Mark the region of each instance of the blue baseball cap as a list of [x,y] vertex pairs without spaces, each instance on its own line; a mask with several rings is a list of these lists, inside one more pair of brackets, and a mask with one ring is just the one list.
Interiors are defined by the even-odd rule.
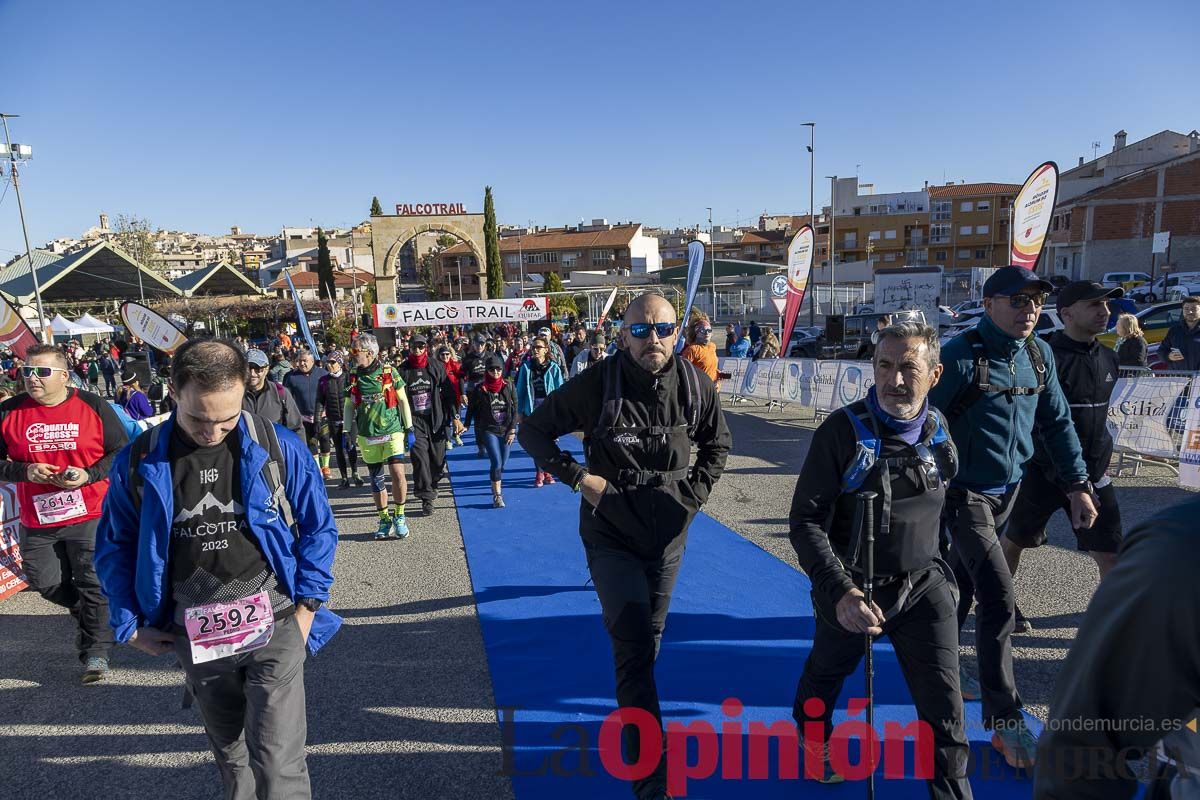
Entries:
[[1042,292],[1053,292],[1053,284],[1041,278],[1032,271],[1013,265],[998,268],[985,282],[983,288],[983,297],[990,297],[998,295],[1008,296],[1019,293],[1023,289],[1035,286]]

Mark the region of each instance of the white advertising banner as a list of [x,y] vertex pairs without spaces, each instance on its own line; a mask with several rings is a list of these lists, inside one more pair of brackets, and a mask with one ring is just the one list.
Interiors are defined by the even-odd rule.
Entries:
[[1124,378],[1118,380],[1110,399],[1108,417],[1116,448],[1145,455],[1172,458],[1178,453],[1177,441],[1167,427],[1176,399],[1187,389],[1189,377],[1161,376]]
[[1179,482],[1181,486],[1194,489],[1200,489],[1200,381],[1194,381],[1191,388],[1186,418],[1186,424],[1179,452]]
[[120,307],[120,315],[130,334],[139,338],[151,347],[168,354],[172,354],[187,341],[186,335],[177,328],[168,320],[159,314],[135,302],[127,301]]
[[763,401],[776,401],[824,411],[831,411],[864,398],[873,381],[873,372],[868,362],[804,359],[775,359],[755,361],[735,358],[724,358],[719,360],[719,370],[732,376],[722,381],[721,390],[723,394],[740,396]]
[[541,320],[549,317],[549,297],[538,298],[381,304],[374,304],[374,327],[422,327],[429,326],[490,324]]

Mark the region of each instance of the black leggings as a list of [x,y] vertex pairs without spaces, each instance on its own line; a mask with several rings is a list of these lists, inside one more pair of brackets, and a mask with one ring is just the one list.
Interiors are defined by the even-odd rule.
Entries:
[[344,425],[342,421],[335,422],[331,421],[328,428],[330,436],[336,454],[336,458],[340,476],[344,479],[350,476],[357,476],[358,458],[358,450],[353,441],[349,441],[344,432]]

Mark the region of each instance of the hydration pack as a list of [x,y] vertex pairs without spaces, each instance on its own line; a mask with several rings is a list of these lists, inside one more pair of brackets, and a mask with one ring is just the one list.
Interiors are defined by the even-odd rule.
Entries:
[[[923,462],[918,466],[929,467],[928,463],[919,456],[904,456],[881,459],[882,439],[877,420],[866,407],[861,413],[856,413],[844,406],[843,411],[850,420],[856,434],[856,445],[854,457],[842,476],[842,493],[851,493],[860,489],[870,473],[881,463],[889,472],[918,465],[914,462]],[[918,450],[927,449],[931,454],[940,478],[944,482],[949,481],[957,472],[957,459],[942,417],[934,407],[928,406],[928,413],[935,422],[931,435],[914,445]]]

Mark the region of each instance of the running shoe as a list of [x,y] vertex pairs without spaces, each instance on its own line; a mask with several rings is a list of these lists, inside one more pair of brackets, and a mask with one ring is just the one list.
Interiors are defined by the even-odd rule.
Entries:
[[978,681],[967,673],[960,664],[959,675],[960,673],[960,693],[963,699],[968,701],[979,700],[981,697],[981,687]]
[[447,441],[447,445],[446,447],[447,451],[449,451],[453,450],[455,446],[455,442],[454,443],[453,439]]
[[463,442],[460,434],[453,437],[453,442],[455,446],[459,446],[459,447],[463,446]]
[[536,488],[541,488],[544,483],[543,477],[543,473],[539,471],[536,475],[534,486]]
[[544,481],[548,484],[552,484],[556,483],[555,478],[548,472],[544,474]]
[[493,508],[505,508],[505,503],[503,498],[501,494],[496,494],[493,498]]
[[[845,778],[834,770],[830,762],[829,755],[829,745],[827,742],[822,745],[821,755],[822,769],[822,775],[815,780],[823,784],[836,784],[844,782]],[[806,749],[808,745],[801,741],[801,759],[802,757],[801,769],[804,770],[807,759]]]
[[338,490],[346,490],[351,488],[351,481],[347,478],[343,478],[338,485]]
[[1014,633],[1029,633],[1032,629],[1032,625],[1018,607],[1015,607],[1015,618]]
[[422,500],[421,509],[423,514],[428,516],[432,514],[434,509],[434,504],[432,500],[426,499]]
[[993,747],[1002,754],[1009,765],[1018,769],[1022,768],[1033,767],[1036,761],[1037,739],[1029,730],[1023,718],[1011,722],[998,730],[994,731],[991,741]]
[[393,526],[395,538],[406,539],[410,534],[409,526],[407,525],[406,518],[402,516],[393,518]]
[[83,684],[89,684],[101,681],[109,670],[109,663],[107,659],[103,657],[94,656],[88,658],[85,665],[84,672],[81,679]]
[[363,487],[365,484],[364,478],[356,474],[353,477],[354,485],[357,487]]
[[392,538],[393,521],[391,517],[384,518],[381,516],[378,529],[374,535],[374,540],[383,540]]
[[331,478],[332,476],[331,468],[327,467],[322,467],[321,471],[323,478],[327,480]]

